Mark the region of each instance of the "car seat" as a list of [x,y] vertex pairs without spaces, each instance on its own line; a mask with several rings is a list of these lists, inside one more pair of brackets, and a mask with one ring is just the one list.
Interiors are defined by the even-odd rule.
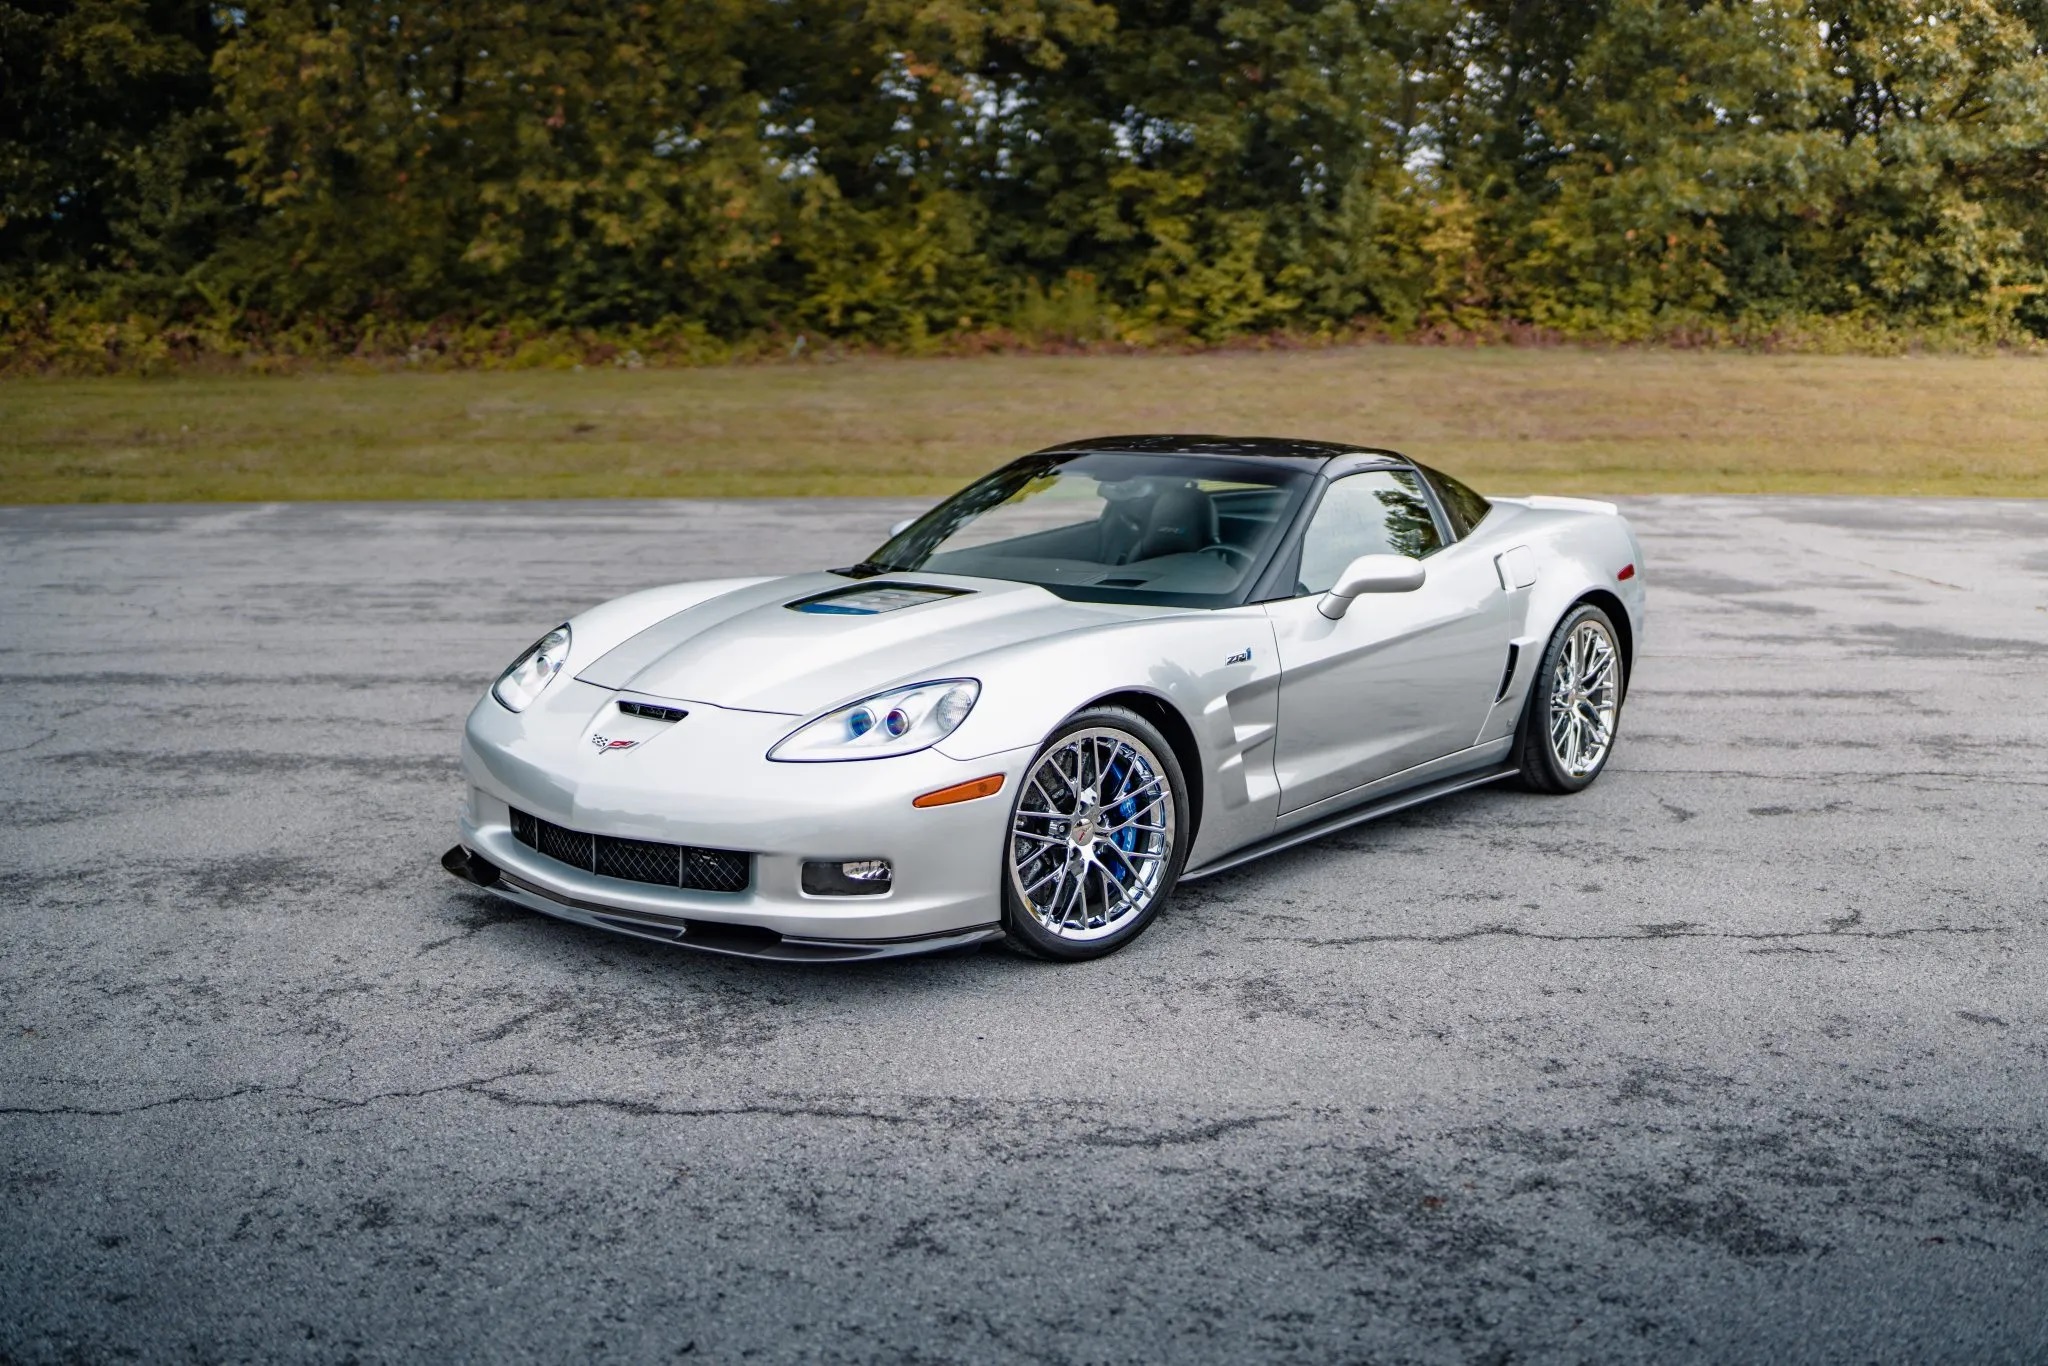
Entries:
[[1168,555],[1198,552],[1219,541],[1219,519],[1214,503],[1209,495],[1190,483],[1164,490],[1151,501],[1143,536],[1130,556],[1130,560],[1142,560]]

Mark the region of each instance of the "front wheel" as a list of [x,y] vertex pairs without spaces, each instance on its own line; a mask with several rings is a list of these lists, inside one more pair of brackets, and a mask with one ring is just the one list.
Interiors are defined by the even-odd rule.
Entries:
[[1624,685],[1624,667],[1612,621],[1600,608],[1584,603],[1566,615],[1545,650],[1518,729],[1515,756],[1522,786],[1534,791],[1563,795],[1583,790],[1597,778],[1611,754],[1617,732]]
[[1057,961],[1104,957],[1134,940],[1156,916],[1180,874],[1190,836],[1184,776],[1170,746],[1148,721],[1127,709],[1103,706],[1075,714],[1053,732],[1030,764],[1014,800],[1004,854],[1004,917],[1010,945],[1030,954]]

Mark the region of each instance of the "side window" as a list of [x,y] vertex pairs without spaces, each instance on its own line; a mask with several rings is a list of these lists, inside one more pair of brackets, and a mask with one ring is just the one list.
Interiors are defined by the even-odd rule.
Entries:
[[1325,593],[1354,558],[1369,554],[1393,554],[1419,558],[1440,547],[1442,541],[1418,478],[1406,471],[1366,471],[1340,479],[1327,489],[1302,539],[1298,593]]
[[1491,505],[1486,499],[1461,482],[1436,470],[1418,466],[1434,484],[1456,537],[1462,540],[1488,514]]

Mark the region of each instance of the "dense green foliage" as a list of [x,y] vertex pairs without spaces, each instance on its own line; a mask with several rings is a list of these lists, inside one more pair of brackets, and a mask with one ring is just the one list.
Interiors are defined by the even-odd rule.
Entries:
[[637,337],[672,352],[796,334],[915,346],[950,337],[1203,342],[1245,333],[1537,329],[1569,335],[1755,337],[1775,329],[1922,330],[1988,340],[2048,334],[2048,0],[808,0],[531,0],[341,0],[220,7],[188,0],[17,0],[0,4],[0,330],[18,363],[58,363],[128,347],[387,349],[430,335]]

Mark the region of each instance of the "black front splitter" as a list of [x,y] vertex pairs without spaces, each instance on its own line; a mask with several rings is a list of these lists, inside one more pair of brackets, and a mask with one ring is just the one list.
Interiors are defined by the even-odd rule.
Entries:
[[1004,937],[1001,927],[994,924],[935,934],[883,940],[839,940],[785,935],[763,926],[655,914],[567,897],[523,880],[458,844],[441,857],[442,868],[465,882],[542,913],[584,925],[664,944],[755,961],[818,963],[868,961],[968,950]]

